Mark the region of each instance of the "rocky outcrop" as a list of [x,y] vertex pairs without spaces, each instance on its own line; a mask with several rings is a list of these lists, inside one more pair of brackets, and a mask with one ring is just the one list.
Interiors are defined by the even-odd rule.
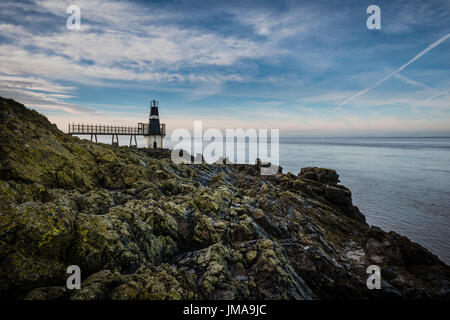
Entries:
[[336,172],[335,170],[322,168],[312,167],[305,167],[307,168],[302,168],[298,176],[303,178],[306,179],[316,181],[325,184],[336,185],[339,181],[339,176]]
[[[273,176],[260,176],[260,165],[239,165],[175,164],[163,155],[149,154],[144,150],[98,144],[65,135],[41,115],[12,100],[0,99],[0,297],[10,299],[354,299],[381,298],[449,298],[450,268],[424,248],[393,232],[388,233],[366,224],[363,215],[352,204],[350,191],[339,184],[338,174],[331,169],[305,168],[297,175],[279,173]],[[368,290],[366,286],[366,268],[373,263],[381,267],[383,281],[381,290]],[[79,265],[83,280],[80,291],[66,289],[66,270],[69,265]]]
[[344,215],[361,222],[365,222],[365,216],[360,212],[358,208],[352,204],[351,191],[344,186],[338,185],[339,177],[335,170],[315,167],[308,167],[306,168],[302,168],[298,176],[304,180],[316,194],[324,197],[328,201],[337,207]]

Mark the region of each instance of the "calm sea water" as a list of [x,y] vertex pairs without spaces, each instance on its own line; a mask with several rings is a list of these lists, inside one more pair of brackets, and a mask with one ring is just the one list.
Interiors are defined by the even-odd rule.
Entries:
[[[378,226],[387,231],[395,231],[426,247],[450,265],[450,138],[280,138],[280,163],[284,172],[298,173],[302,167],[311,166],[323,167],[335,169],[339,173],[341,182],[352,191],[353,201],[365,215],[369,224]],[[129,144],[129,137],[120,137],[120,145]],[[143,147],[145,141],[141,137],[138,141],[138,146]],[[167,147],[174,146],[167,137],[165,141]],[[111,143],[107,138],[104,142]]]
[[450,265],[450,138],[283,138],[280,145],[280,162],[284,170],[298,174],[300,167],[311,166],[332,168],[339,172],[341,183],[351,189],[354,203],[365,215],[369,224],[378,226],[388,231],[395,231],[419,243],[437,255],[446,263]]

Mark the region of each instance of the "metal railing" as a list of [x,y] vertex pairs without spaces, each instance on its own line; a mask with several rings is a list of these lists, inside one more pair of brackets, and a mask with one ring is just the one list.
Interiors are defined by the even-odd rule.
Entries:
[[[77,124],[69,123],[69,134],[84,134],[107,135],[148,135],[149,129],[149,125],[144,123],[139,123],[138,127],[126,126],[103,125],[85,124]],[[166,127],[165,124],[160,124],[161,135],[165,135],[166,131]]]
[[[138,133],[144,135],[148,135],[149,131],[149,124],[147,123],[138,123],[138,131],[141,132],[145,132],[145,134],[143,133]],[[160,134],[164,136],[166,135],[166,125],[164,124],[160,124]]]

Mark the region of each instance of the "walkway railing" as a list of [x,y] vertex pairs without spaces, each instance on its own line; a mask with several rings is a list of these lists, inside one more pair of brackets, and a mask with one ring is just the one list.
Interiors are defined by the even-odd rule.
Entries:
[[[149,125],[144,123],[139,123],[138,127],[126,126],[103,125],[85,124],[77,124],[69,123],[69,134],[84,134],[93,135],[91,134],[100,135],[148,135]],[[165,124],[161,124],[161,135],[165,135]]]

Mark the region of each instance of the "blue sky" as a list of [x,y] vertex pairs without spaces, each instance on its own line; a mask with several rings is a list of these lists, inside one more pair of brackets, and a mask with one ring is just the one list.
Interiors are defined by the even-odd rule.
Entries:
[[[0,5],[0,96],[13,98],[43,113],[65,131],[68,122],[124,124],[128,125],[144,121],[148,116],[149,100],[160,100],[160,113],[169,130],[192,127],[194,120],[203,120],[205,127],[228,128],[279,128],[281,136],[333,136],[450,135],[450,39],[443,41],[393,76],[336,109],[344,101],[389,75],[429,46],[450,33],[450,4],[449,0],[417,1],[173,1],[65,1],[57,0],[17,1],[1,0]],[[81,30],[67,30],[66,25],[66,9],[71,3],[81,7]],[[366,28],[367,8],[372,3],[381,8],[381,30],[370,30]]]

